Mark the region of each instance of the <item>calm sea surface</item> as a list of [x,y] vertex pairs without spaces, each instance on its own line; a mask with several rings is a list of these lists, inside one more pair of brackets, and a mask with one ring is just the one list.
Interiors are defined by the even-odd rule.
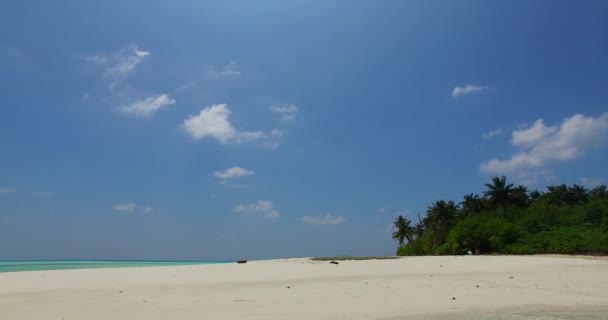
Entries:
[[69,261],[0,261],[0,272],[32,271],[45,270],[81,269],[94,268],[105,268],[128,267],[164,266],[198,265],[227,263],[229,262],[205,261],[75,261]]

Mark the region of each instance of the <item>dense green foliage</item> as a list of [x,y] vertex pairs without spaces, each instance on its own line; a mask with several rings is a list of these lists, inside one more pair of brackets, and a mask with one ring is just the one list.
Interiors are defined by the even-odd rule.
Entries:
[[411,221],[400,216],[395,220],[393,238],[401,241],[396,255],[446,255],[465,254],[469,251],[483,253],[522,254],[555,253],[569,254],[580,253],[608,254],[608,193],[603,185],[590,190],[578,185],[569,186],[561,185],[547,187],[547,192],[530,191],[524,186],[514,186],[506,183],[506,177],[493,177],[482,197],[474,194],[466,194],[458,205],[452,201],[437,200],[427,208],[426,217],[413,226]]

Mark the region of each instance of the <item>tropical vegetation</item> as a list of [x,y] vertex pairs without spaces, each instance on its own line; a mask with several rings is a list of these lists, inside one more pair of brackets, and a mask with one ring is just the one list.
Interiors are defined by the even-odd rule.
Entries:
[[608,191],[604,184],[590,190],[580,185],[563,185],[547,186],[546,191],[528,190],[527,186],[508,184],[506,176],[492,178],[482,195],[471,193],[464,195],[461,202],[437,200],[428,207],[424,218],[418,217],[417,224],[402,216],[397,217],[393,223],[393,238],[399,242],[397,255],[448,255],[473,253],[488,254],[535,254],[550,253],[573,254],[608,254]]

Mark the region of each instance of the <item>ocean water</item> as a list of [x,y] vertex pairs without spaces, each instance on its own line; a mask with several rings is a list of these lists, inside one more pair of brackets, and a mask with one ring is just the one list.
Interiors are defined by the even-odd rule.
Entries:
[[51,261],[47,260],[45,261],[0,261],[0,272],[36,271],[45,270],[83,269],[96,268],[138,267],[157,266],[170,266],[193,265],[215,264],[226,263],[229,262],[209,261],[99,261],[93,260],[89,261],[79,260],[63,260]]

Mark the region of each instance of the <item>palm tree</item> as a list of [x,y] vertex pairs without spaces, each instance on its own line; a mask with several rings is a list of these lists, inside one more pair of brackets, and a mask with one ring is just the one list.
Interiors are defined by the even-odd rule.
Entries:
[[549,199],[549,202],[555,205],[560,205],[558,206],[565,205],[568,201],[568,189],[567,185],[563,184],[562,185],[552,186],[548,186],[547,198]]
[[514,194],[513,184],[506,184],[506,176],[500,177],[496,176],[492,178],[492,184],[486,184],[489,190],[485,191],[484,194],[488,199],[488,204],[490,208],[505,207],[511,203],[513,199],[513,192]]
[[464,196],[463,200],[460,204],[461,209],[460,210],[460,216],[463,220],[470,215],[480,213],[483,209],[483,200],[476,194],[471,193]]
[[414,227],[411,226],[411,221],[407,219],[400,215],[394,220],[393,227],[395,230],[392,235],[392,238],[398,240],[400,246],[404,244],[404,238],[409,242],[413,241],[414,236],[416,231]]
[[552,204],[561,206],[566,205],[574,205],[580,203],[584,203],[588,201],[589,197],[588,190],[582,186],[576,185],[569,187],[564,184],[556,186],[548,186],[548,193],[547,193],[549,200]]
[[418,223],[414,224],[416,225],[414,226],[416,239],[418,239],[423,236],[426,226],[424,222],[425,221],[420,218],[420,214],[418,212]]
[[527,187],[523,186],[524,185],[519,185],[513,189],[513,195],[512,197],[513,203],[520,207],[524,208],[528,206],[530,201],[530,197],[528,193]]
[[537,190],[534,190],[529,193],[530,201],[533,203],[539,202],[544,195],[545,194]]
[[424,220],[420,218],[420,214],[419,213],[417,214],[418,218],[418,224],[417,222],[414,226],[415,241],[412,242],[413,248],[414,249],[416,254],[423,254],[423,252],[419,239],[424,235],[426,228],[426,226]]
[[457,207],[453,201],[437,200],[432,205],[427,208],[427,215],[423,221],[425,224],[432,240],[432,246],[433,250],[440,244],[444,242],[450,229],[453,225],[457,217]]
[[438,200],[431,205],[427,209],[427,216],[425,219],[427,225],[438,226],[444,226],[446,227],[452,224],[455,219],[457,211],[457,207],[453,201]]
[[595,199],[608,199],[608,194],[606,185],[599,185],[590,191],[590,198]]
[[569,188],[569,193],[571,197],[571,204],[585,203],[588,202],[589,198],[589,191],[584,187],[576,184]]

